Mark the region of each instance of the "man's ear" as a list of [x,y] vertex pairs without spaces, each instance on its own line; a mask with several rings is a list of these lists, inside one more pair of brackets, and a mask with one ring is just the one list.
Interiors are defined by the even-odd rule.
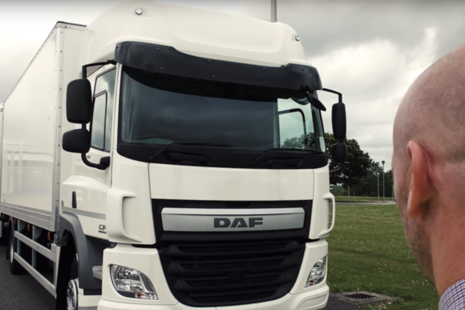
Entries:
[[432,188],[430,183],[430,179],[427,160],[426,159],[426,153],[422,146],[416,142],[412,141],[408,142],[407,149],[410,165],[410,181],[409,194],[407,206],[407,212],[411,218],[417,218],[421,215],[422,211],[421,205],[431,197],[432,193]]

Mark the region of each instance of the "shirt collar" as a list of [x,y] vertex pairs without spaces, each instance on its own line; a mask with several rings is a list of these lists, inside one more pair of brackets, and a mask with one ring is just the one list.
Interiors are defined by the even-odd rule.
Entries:
[[440,299],[439,306],[439,310],[460,310],[465,309],[465,279],[462,279],[454,284],[445,291],[442,295]]

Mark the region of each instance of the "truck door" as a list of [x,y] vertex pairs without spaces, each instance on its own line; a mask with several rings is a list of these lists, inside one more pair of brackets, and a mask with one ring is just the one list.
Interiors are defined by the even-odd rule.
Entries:
[[[91,149],[86,155],[89,161],[96,163],[100,162],[102,158],[111,156],[110,152],[112,143],[111,141],[114,93],[115,85],[116,70],[114,67],[109,70],[103,70],[93,74],[89,79],[93,85],[93,117],[88,129],[91,133]],[[103,170],[89,168],[87,173],[89,173],[97,178],[103,183],[110,185],[111,177],[111,169]]]
[[92,86],[93,102],[93,114],[91,123],[87,125],[87,129],[91,132],[91,147],[88,153],[85,155],[90,162],[95,163],[99,163],[102,159],[107,157],[110,161],[110,166],[105,170],[101,170],[85,165],[80,158],[80,155],[75,155],[75,172],[64,184],[66,194],[72,195],[72,201],[70,206],[66,205],[64,211],[76,214],[79,218],[85,234],[99,238],[107,238],[106,233],[106,206],[107,194],[111,186],[111,176],[112,168],[111,164],[112,136],[112,126],[115,91],[116,68],[112,65],[108,65],[91,74],[88,78]]

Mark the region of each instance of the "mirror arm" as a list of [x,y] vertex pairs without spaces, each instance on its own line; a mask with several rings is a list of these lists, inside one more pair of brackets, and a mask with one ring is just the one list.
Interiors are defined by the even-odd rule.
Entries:
[[84,65],[82,67],[82,78],[85,79],[87,78],[87,69],[88,67],[97,66],[103,66],[109,64],[117,65],[115,64],[118,63],[114,60],[108,60],[105,62],[101,62]]
[[[98,164],[93,163],[88,160],[86,156],[86,153],[81,153],[81,158],[84,163],[85,164],[90,167],[95,168],[101,170],[105,170],[109,167],[110,163],[109,157],[106,157],[102,158],[100,163]],[[86,125],[84,124],[82,124],[82,129],[86,129]]]
[[338,95],[339,101],[339,103],[342,103],[342,93],[329,89],[325,88],[323,88],[320,90],[327,92],[333,93]]
[[330,174],[333,174],[338,173],[343,171],[345,167],[345,164],[343,163],[341,163],[339,167],[334,170],[332,170],[331,169]]
[[[107,169],[109,165],[109,161],[103,162],[102,161],[98,164],[93,163],[88,160],[86,156],[86,153],[82,153],[81,156],[82,161],[88,166],[94,168],[101,170],[105,170]],[[102,158],[103,159],[107,157]]]
[[[339,167],[334,170],[330,170],[330,174],[335,174],[341,172],[345,169],[345,163],[343,162],[344,163],[340,163]],[[343,140],[338,141],[341,143],[343,143]]]

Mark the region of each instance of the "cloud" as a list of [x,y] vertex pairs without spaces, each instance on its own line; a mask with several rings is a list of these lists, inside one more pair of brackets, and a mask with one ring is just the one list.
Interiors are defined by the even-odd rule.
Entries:
[[438,58],[459,45],[465,43],[465,39],[462,35],[465,31],[465,21],[462,16],[465,9],[465,2],[450,0],[437,1],[433,0],[386,1],[378,0],[356,0],[352,1],[338,0],[323,1],[313,0],[287,0],[278,2],[278,20],[294,27],[301,37],[307,53],[314,54],[322,54],[351,45],[355,45],[376,39],[386,39],[392,42],[401,49],[408,48],[419,44],[423,37],[424,28],[432,27],[438,30]]
[[[437,30],[433,28],[426,28],[423,32],[423,39],[416,45],[409,49],[402,48],[391,41],[384,39],[375,39],[371,41],[349,46],[321,55],[309,55],[309,61],[318,68],[325,87],[337,90],[343,93],[347,111],[348,121],[348,138],[353,138],[357,140],[364,151],[368,151],[375,161],[386,160],[386,169],[390,169],[392,152],[392,134],[393,122],[397,109],[404,94],[413,80],[435,60],[437,48]],[[333,95],[328,95],[320,91],[319,95],[328,107],[338,99]],[[327,131],[331,122],[330,113],[325,113],[324,117]]]
[[[47,0],[43,1],[21,0],[0,0],[0,102],[5,100],[53,28],[57,21],[62,21],[87,25],[105,11],[125,0],[98,0],[94,1],[88,0]],[[195,0],[159,0],[158,3],[171,4],[206,9],[268,20],[270,16],[270,0]],[[19,18],[17,13],[21,14]]]

